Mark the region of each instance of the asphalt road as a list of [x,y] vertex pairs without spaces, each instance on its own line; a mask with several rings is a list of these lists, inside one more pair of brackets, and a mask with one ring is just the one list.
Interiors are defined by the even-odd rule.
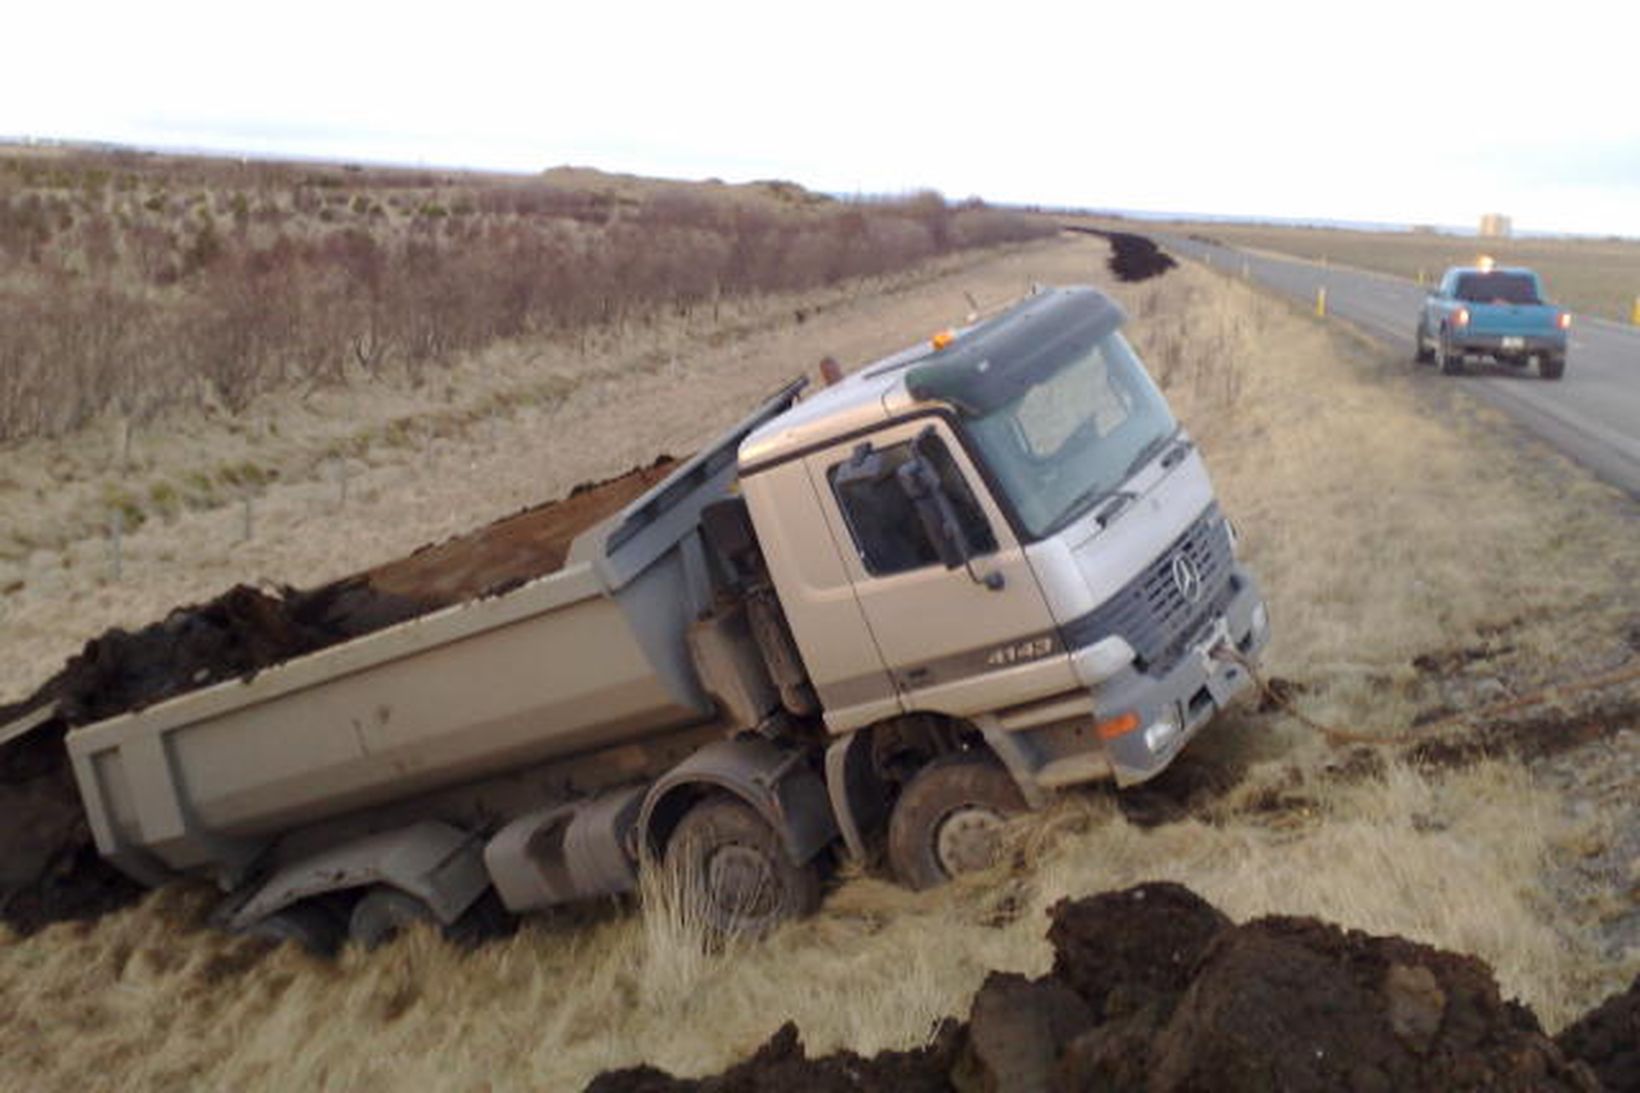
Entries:
[[[1556,383],[1539,379],[1534,371],[1470,363],[1467,377],[1435,377],[1455,383],[1511,414],[1527,428],[1636,498],[1640,498],[1640,329],[1579,315],[1574,316],[1566,376]],[[1376,273],[1251,252],[1180,236],[1154,235],[1156,242],[1174,255],[1208,263],[1304,301],[1314,302],[1318,288],[1325,288],[1328,316],[1351,322],[1363,332],[1404,354],[1411,369],[1414,329],[1424,290],[1411,281]]]

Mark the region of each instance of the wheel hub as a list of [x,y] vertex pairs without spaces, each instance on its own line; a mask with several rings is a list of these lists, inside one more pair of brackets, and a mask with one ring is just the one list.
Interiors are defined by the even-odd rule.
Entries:
[[707,888],[713,901],[734,915],[753,918],[773,912],[778,906],[777,886],[771,865],[754,849],[738,845],[728,845],[718,849],[712,854],[706,869]]
[[1001,832],[1005,823],[1004,817],[993,809],[978,805],[970,805],[952,811],[939,823],[935,840],[935,854],[941,868],[950,876],[982,870],[995,863],[999,849]]

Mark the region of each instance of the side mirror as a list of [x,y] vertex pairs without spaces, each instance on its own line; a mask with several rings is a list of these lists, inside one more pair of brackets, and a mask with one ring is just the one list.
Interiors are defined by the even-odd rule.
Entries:
[[924,531],[946,569],[954,569],[965,564],[972,554],[957,519],[954,507],[935,473],[920,455],[903,464],[896,473],[898,485],[911,504]]
[[857,446],[849,460],[834,472],[834,481],[839,485],[873,484],[881,482],[891,473],[880,454],[872,448],[868,440]]
[[970,563],[976,553],[963,528],[954,504],[929,461],[920,451],[923,442],[935,436],[931,427],[918,438],[919,453],[896,471],[897,484],[911,503],[921,525],[946,569],[964,568],[971,580],[993,591],[1001,590],[1006,583],[1002,573],[994,570],[981,577]]

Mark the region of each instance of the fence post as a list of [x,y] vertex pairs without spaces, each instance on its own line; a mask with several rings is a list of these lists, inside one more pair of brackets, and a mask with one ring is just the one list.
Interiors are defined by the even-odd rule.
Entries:
[[116,508],[112,510],[110,523],[112,554],[112,565],[113,579],[118,582],[122,577],[122,549],[123,527],[123,510]]
[[253,497],[248,491],[243,498],[243,542],[250,542],[253,537]]

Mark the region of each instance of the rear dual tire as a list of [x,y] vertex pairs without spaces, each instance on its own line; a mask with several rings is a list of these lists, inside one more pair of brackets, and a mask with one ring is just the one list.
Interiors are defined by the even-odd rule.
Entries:
[[335,955],[344,940],[347,928],[329,909],[317,903],[304,902],[288,906],[257,921],[239,932],[244,936],[255,938],[277,946],[288,942],[297,945],[315,956],[328,957]]
[[710,931],[718,935],[764,936],[785,920],[805,916],[818,908],[821,893],[818,863],[813,861],[800,865],[793,862],[779,834],[754,809],[735,797],[712,797],[694,806],[679,822],[666,846],[665,865]]

